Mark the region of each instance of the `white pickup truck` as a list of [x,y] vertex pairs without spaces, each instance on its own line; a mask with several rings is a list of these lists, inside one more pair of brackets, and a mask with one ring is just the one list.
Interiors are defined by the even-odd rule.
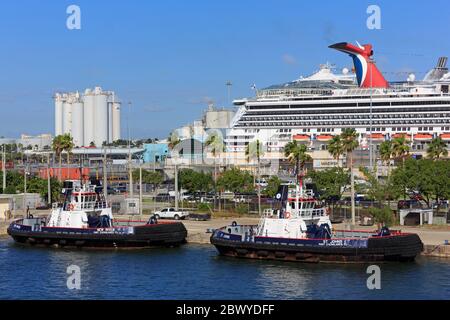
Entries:
[[189,215],[189,212],[185,211],[179,211],[181,210],[176,211],[175,208],[165,208],[157,212],[156,210],[154,213],[154,217],[157,219],[173,219],[177,220],[184,219]]

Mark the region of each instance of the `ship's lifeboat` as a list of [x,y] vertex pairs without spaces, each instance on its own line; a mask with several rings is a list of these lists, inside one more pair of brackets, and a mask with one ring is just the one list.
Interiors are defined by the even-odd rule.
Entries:
[[308,141],[310,140],[310,136],[309,135],[301,134],[297,134],[293,136],[293,139],[297,141]]
[[419,133],[414,135],[414,140],[423,141],[433,140],[431,139],[433,138],[432,134],[423,133]]
[[444,133],[440,135],[440,138],[444,141],[450,141],[450,133]]
[[379,133],[374,133],[368,136],[371,137],[372,140],[379,141],[384,141],[385,139],[383,134]]
[[318,135],[317,138],[318,141],[329,141],[334,137],[331,135]]
[[399,138],[403,137],[408,140],[411,140],[411,136],[410,134],[398,133],[397,134],[393,134],[392,137],[392,138],[396,139],[394,138]]

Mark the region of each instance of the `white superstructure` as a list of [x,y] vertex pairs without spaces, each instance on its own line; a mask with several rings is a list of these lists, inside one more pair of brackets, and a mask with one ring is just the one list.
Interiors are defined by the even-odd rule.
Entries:
[[[287,142],[294,140],[307,144],[311,152],[326,151],[328,143],[334,135],[339,135],[344,128],[355,128],[359,135],[361,148],[368,148],[369,140],[375,145],[403,134],[410,141],[413,152],[425,151],[429,142],[434,138],[439,137],[450,143],[450,96],[449,92],[450,78],[442,57],[438,64],[440,78],[427,76],[423,81],[409,81],[401,83],[391,83],[388,88],[361,88],[356,84],[355,77],[344,70],[342,75],[335,75],[328,64],[322,66],[318,72],[309,77],[259,90],[254,98],[235,101],[235,105],[239,107],[225,140],[228,152],[243,155],[248,144],[258,138],[263,144],[267,155],[271,153],[274,157],[283,158],[283,148]],[[429,72],[435,76],[438,72]],[[407,80],[414,80],[413,76]]]
[[83,96],[77,92],[73,93],[57,93],[54,95],[55,109],[55,136],[63,134],[69,134],[73,137],[75,146],[78,147],[89,146],[93,143],[100,148],[104,142],[110,143],[121,138],[120,113],[120,102],[114,92],[110,91],[103,91],[99,86],[93,89],[86,89]]

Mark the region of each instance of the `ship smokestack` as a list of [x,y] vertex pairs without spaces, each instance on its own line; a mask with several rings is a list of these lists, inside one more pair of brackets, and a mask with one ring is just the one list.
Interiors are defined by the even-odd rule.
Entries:
[[361,88],[388,88],[389,84],[388,83],[383,76],[376,66],[373,60],[370,58],[373,54],[372,46],[371,44],[361,45],[356,46],[345,42],[344,42],[331,45],[328,47],[348,54],[352,57],[356,73],[358,84]]

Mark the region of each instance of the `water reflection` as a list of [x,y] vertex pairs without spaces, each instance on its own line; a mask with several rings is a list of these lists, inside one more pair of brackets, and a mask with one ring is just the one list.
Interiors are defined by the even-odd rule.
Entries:
[[[450,298],[450,260],[429,259],[422,258],[411,264],[382,264],[382,290],[368,290],[366,286],[367,275],[366,271],[367,265],[331,265],[292,263],[226,258],[218,256],[216,250],[210,246],[196,246],[192,245],[171,249],[156,249],[132,251],[91,251],[32,248],[16,245],[11,241],[0,240],[0,299],[187,299],[446,299]],[[74,264],[81,268],[81,290],[69,290],[66,285],[68,275],[66,271],[68,266]]]

